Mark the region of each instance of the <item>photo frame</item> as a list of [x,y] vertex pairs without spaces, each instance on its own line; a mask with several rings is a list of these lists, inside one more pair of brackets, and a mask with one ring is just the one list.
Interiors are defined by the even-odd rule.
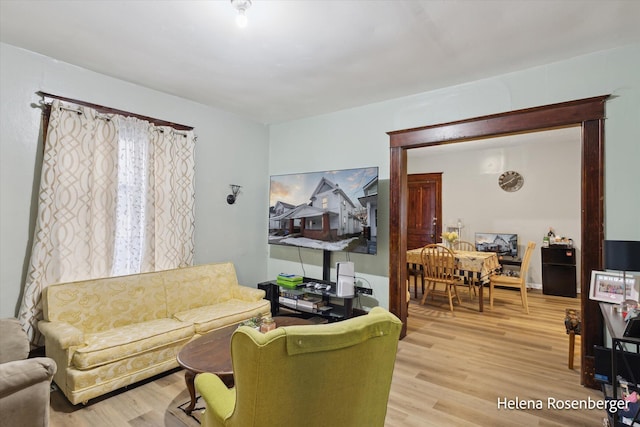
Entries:
[[610,303],[618,304],[627,299],[632,299],[638,301],[638,294],[637,277],[632,274],[626,274],[627,294],[625,298],[624,291],[623,272],[592,271],[591,277],[589,299]]

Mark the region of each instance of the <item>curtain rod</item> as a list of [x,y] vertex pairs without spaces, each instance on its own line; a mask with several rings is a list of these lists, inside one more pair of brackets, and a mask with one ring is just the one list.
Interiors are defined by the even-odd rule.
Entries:
[[116,114],[124,116],[133,117],[144,120],[159,126],[167,126],[179,130],[189,131],[194,129],[193,127],[174,123],[138,114],[112,108],[87,102],[64,97],[40,91],[36,92],[39,96],[56,99],[92,108],[101,113]]

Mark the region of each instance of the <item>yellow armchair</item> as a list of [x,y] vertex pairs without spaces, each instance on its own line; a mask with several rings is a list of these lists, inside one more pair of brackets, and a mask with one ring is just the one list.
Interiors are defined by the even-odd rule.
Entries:
[[229,390],[216,375],[206,373],[198,375],[194,384],[207,405],[202,419],[204,427],[225,426],[261,426],[303,426],[307,427],[332,425],[349,426],[384,426],[389,393],[399,337],[402,324],[398,318],[383,308],[376,307],[366,315],[330,324],[281,327],[264,334],[247,327],[239,327],[232,337],[231,350],[234,372],[235,386]]

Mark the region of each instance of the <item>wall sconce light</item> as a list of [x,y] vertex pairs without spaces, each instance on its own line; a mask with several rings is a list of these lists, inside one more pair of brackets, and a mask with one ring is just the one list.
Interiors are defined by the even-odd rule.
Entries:
[[228,204],[234,204],[241,187],[240,185],[236,185],[232,184],[230,185],[232,193],[233,194],[229,194],[226,199]]
[[232,6],[236,9],[238,13],[236,17],[236,23],[239,28],[246,28],[247,24],[246,10],[251,6],[252,2],[251,0],[231,0]]

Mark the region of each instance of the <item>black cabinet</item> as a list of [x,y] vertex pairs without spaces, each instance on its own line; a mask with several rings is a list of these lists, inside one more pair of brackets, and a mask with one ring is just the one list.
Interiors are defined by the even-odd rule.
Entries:
[[541,247],[542,269],[542,278],[543,294],[570,297],[577,297],[576,261],[575,249],[560,245],[550,245],[550,247]]

